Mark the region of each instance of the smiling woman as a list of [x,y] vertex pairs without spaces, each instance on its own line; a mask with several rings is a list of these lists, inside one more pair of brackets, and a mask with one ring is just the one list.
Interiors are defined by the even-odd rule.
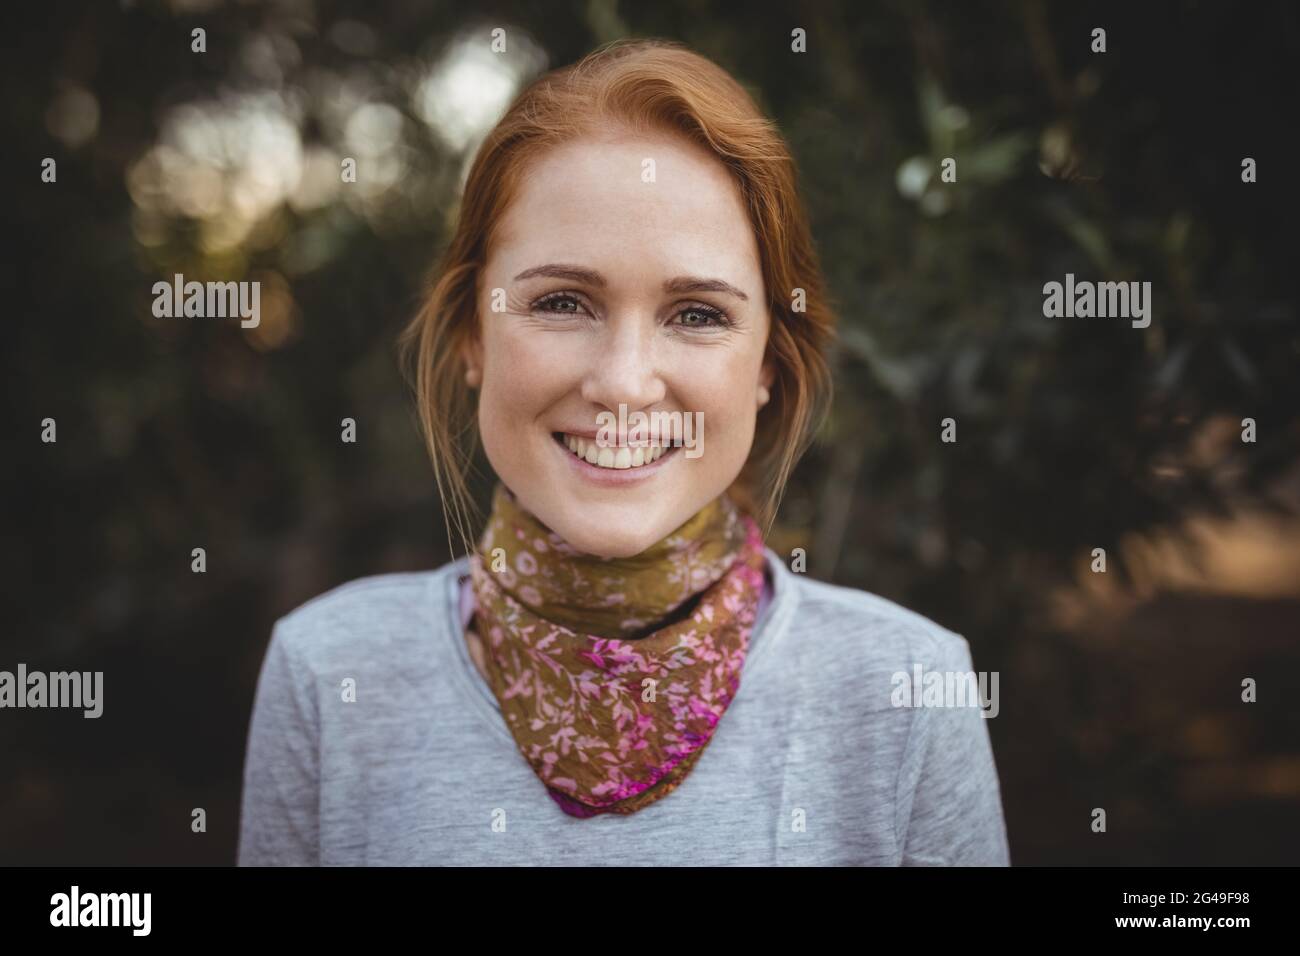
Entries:
[[[998,779],[979,704],[937,712],[894,705],[892,675],[915,668],[958,674],[971,668],[965,639],[878,597],[794,575],[763,541],[789,475],[830,401],[827,349],[834,321],[785,141],[737,82],[714,63],[673,42],[616,42],[526,88],[479,149],[466,183],[458,223],[420,311],[404,335],[419,413],[445,510],[468,555],[432,572],[363,578],[321,596],[277,622],[259,684],[246,768],[239,860],[245,863],[1007,863]],[[486,524],[476,536],[466,472],[478,438],[498,480]],[[654,427],[609,430],[609,422],[698,422],[696,455]]]

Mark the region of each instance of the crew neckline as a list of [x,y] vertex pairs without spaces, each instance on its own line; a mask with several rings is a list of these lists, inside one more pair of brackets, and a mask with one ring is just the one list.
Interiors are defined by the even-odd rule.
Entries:
[[[512,743],[514,739],[505,722],[493,692],[472,661],[464,636],[460,604],[461,584],[469,574],[468,557],[462,557],[448,565],[442,576],[430,584],[443,589],[441,615],[444,631],[454,646],[456,682],[469,701],[472,709],[485,721],[496,736]],[[763,664],[774,656],[769,650],[788,629],[787,625],[798,599],[792,575],[778,556],[766,546],[764,552],[772,590],[770,599],[756,621],[750,638],[751,646],[741,672],[740,686],[732,703],[741,698]]]

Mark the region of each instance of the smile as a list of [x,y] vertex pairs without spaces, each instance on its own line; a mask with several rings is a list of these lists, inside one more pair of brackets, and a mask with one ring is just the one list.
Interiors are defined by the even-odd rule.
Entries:
[[562,433],[552,433],[556,442],[564,446],[575,457],[597,468],[612,470],[623,470],[640,468],[650,465],[666,455],[671,455],[676,448],[653,445],[630,447],[600,447],[594,439]]

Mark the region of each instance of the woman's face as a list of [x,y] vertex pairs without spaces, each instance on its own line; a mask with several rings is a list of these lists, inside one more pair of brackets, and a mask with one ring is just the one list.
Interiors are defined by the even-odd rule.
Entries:
[[[467,351],[467,362],[480,373],[479,425],[486,454],[497,475],[535,517],[580,551],[611,558],[636,555],[677,528],[734,482],[751,450],[756,416],[773,376],[764,359],[769,323],[757,246],[738,187],[717,159],[682,138],[626,136],[582,140],[557,147],[536,161],[500,225],[478,288],[478,338]],[[685,441],[654,458],[655,448],[637,448],[637,421],[659,428],[658,445]],[[631,435],[618,435],[619,406]]]

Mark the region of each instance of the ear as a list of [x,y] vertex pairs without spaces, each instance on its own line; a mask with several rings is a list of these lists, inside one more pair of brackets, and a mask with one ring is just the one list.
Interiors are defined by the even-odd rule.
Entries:
[[469,373],[473,371],[477,376],[479,383],[481,381],[483,366],[483,350],[481,341],[478,334],[477,325],[462,341],[459,352],[463,368]]
[[759,380],[756,394],[757,404],[759,408],[766,406],[770,400],[770,389],[775,379],[776,365],[770,358],[765,360],[760,370]]

